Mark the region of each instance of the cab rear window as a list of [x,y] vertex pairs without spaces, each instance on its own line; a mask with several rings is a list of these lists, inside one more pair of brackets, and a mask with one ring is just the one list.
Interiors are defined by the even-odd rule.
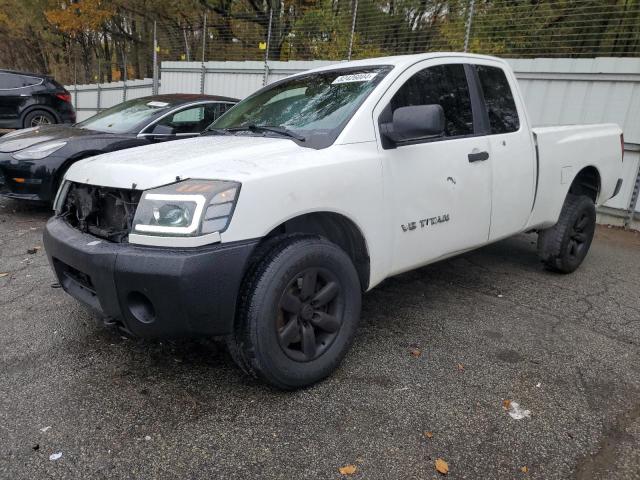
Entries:
[[483,93],[485,105],[488,113],[490,125],[491,134],[502,134],[517,131],[520,125],[516,106],[510,86],[503,70],[499,68],[481,65],[475,66]]

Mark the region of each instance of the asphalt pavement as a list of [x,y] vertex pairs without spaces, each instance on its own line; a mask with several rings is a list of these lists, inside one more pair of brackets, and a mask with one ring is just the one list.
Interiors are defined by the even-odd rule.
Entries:
[[[437,458],[446,461],[451,479],[560,479],[640,479],[640,234],[599,227],[590,253],[582,267],[573,275],[556,275],[543,270],[535,253],[535,235],[521,235],[468,254],[390,279],[365,296],[361,326],[352,351],[336,374],[313,388],[291,393],[276,392],[242,375],[223,348],[213,341],[153,342],[128,339],[102,327],[91,313],[57,287],[42,247],[41,235],[48,211],[0,199],[0,479],[78,478],[203,479],[419,479],[444,478],[435,468]],[[355,466],[353,475],[341,475],[340,467]]]

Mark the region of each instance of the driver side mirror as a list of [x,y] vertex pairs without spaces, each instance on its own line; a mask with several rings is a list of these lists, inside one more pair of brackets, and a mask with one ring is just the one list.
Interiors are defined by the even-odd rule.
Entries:
[[441,136],[444,132],[445,126],[445,118],[443,108],[438,104],[421,105],[401,107],[396,109],[393,113],[393,120],[389,123],[385,123],[381,125],[381,133],[395,144],[409,141],[413,141]]

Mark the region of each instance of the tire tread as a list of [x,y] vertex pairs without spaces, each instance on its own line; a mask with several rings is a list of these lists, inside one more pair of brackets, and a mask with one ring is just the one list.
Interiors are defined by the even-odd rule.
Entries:
[[584,208],[589,204],[591,208],[595,208],[592,201],[589,197],[576,195],[569,193],[563,205],[558,222],[554,226],[539,232],[538,237],[537,248],[538,254],[546,268],[559,273],[570,273],[575,270],[578,266],[572,267],[567,264],[563,250],[563,245],[579,211]]

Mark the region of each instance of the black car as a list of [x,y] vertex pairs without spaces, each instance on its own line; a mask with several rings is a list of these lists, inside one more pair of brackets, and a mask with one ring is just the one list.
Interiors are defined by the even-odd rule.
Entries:
[[64,173],[71,164],[81,159],[117,150],[146,145],[153,142],[165,141],[196,136],[239,100],[231,98],[214,96],[183,94],[171,94],[139,98],[122,103],[72,126],[50,125],[12,132],[0,138],[0,194],[11,198],[52,203]]
[[6,70],[0,70],[0,128],[11,129],[29,128],[47,124],[72,123],[76,122],[76,113],[71,101],[71,95],[65,88],[49,76],[36,74],[24,73]]

